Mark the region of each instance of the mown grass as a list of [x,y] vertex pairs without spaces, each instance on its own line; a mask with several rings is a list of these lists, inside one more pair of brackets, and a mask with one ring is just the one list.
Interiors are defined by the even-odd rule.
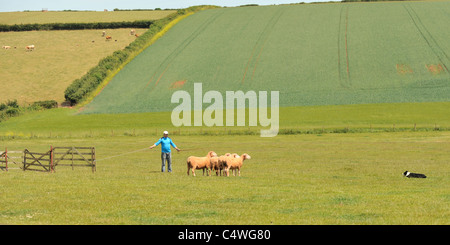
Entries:
[[[1,147],[7,145],[10,150],[27,148],[35,151],[46,150],[51,145],[72,145],[95,146],[97,154],[97,172],[93,174],[89,168],[58,167],[53,174],[12,169],[8,172],[0,172],[1,193],[0,206],[0,223],[5,224],[449,224],[449,168],[450,136],[448,132],[406,132],[398,133],[304,135],[282,135],[269,139],[251,136],[171,136],[178,147],[187,150],[173,154],[173,173],[161,173],[159,149],[144,151],[105,160],[101,159],[150,146],[158,138],[153,136],[125,136],[66,139],[31,139],[3,141]],[[189,155],[204,155],[210,149],[222,154],[226,152],[249,153],[253,158],[245,162],[240,177],[230,177],[202,176],[201,171],[197,171],[197,177],[187,176],[185,160]],[[408,179],[401,176],[404,170],[426,173],[428,179]]]

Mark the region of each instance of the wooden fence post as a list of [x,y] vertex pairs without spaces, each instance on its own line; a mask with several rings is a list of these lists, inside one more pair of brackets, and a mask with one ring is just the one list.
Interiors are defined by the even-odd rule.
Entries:
[[23,154],[23,171],[25,171],[26,165],[26,149],[24,149]]
[[91,158],[93,166],[92,169],[93,174],[96,170],[96,166],[95,153],[95,147],[92,147],[91,150]]
[[73,167],[74,161],[74,148],[72,145],[71,154],[71,165],[73,171],[74,169],[74,165]]
[[8,160],[7,151],[7,147],[5,147],[5,168],[7,172],[8,170]]
[[52,174],[54,172],[53,159],[53,147],[51,146],[50,150],[49,154],[50,152],[50,168]]

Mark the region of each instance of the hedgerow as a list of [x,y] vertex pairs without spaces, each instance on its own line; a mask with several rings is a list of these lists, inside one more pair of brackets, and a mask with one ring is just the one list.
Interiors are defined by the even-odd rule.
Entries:
[[35,31],[66,30],[75,30],[98,29],[107,29],[130,28],[147,28],[155,22],[154,20],[138,20],[140,21],[108,22],[104,22],[82,23],[60,23],[28,24],[20,24],[8,25],[0,24],[0,32],[10,32],[31,31]]

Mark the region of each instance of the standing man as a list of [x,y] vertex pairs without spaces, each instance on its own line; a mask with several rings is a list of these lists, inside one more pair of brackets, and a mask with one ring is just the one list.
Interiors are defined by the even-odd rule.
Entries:
[[162,168],[162,172],[166,171],[165,170],[165,163],[167,160],[168,168],[168,172],[172,172],[171,163],[171,146],[175,148],[178,151],[180,151],[168,136],[168,132],[164,130],[163,135],[163,137],[162,137],[153,145],[148,148],[152,149],[158,145],[161,144],[161,152]]

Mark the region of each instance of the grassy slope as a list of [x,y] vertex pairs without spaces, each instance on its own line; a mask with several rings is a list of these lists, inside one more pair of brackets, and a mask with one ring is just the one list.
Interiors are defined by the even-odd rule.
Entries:
[[[64,102],[64,91],[71,82],[80,77],[91,68],[97,64],[99,60],[126,46],[136,38],[129,35],[129,29],[117,29],[115,30],[104,30],[115,40],[106,43],[102,36],[102,30],[66,31],[46,31],[16,32],[1,33],[0,38],[0,45],[13,46],[10,50],[0,50],[2,59],[0,66],[0,85],[3,91],[0,97],[0,103],[12,99],[16,99],[22,104],[31,103],[35,101],[53,99],[59,102]],[[0,24],[40,23],[99,22],[146,20],[162,18],[175,11],[121,11],[117,12],[12,12],[0,13]],[[25,52],[25,46],[33,44],[37,47],[35,52]],[[146,29],[136,29],[137,34],[142,34]]]
[[280,90],[280,106],[375,103],[449,101],[450,75],[444,68],[438,72],[430,72],[426,66],[450,67],[450,47],[447,41],[450,37],[448,32],[442,31],[449,19],[445,11],[450,8],[450,2],[394,2],[390,3],[363,3],[275,6],[216,9],[201,12],[187,18],[172,29],[161,39],[130,62],[86,108],[85,113],[110,113],[158,111],[171,110],[175,105],[170,104],[171,95],[175,90],[170,87],[177,81],[186,81],[181,89],[192,92],[194,82],[203,82],[203,91],[216,90],[223,92],[227,90],[253,90],[257,91]]
[[39,12],[35,11],[31,12],[4,12],[0,13],[0,24],[4,24],[11,25],[15,24],[52,23],[58,23],[103,22],[118,22],[125,21],[148,20],[160,19],[176,11],[171,10],[165,11],[127,11],[101,12],[87,11],[65,12],[56,11],[44,12]]
[[[0,44],[14,47],[8,50],[1,49],[2,62],[0,64],[0,84],[2,91],[1,102],[16,98],[22,105],[36,101],[53,99],[59,102],[64,102],[64,91],[71,82],[80,77],[99,62],[103,58],[111,54],[115,51],[124,48],[137,37],[130,36],[130,29],[104,30],[115,39],[106,43],[101,30],[65,31],[38,31],[1,33],[0,38]],[[25,46],[35,44],[35,50],[31,52],[25,52]],[[137,33],[142,34],[147,29],[136,29]]]
[[[411,133],[338,134],[282,136],[270,139],[264,139],[257,136],[210,136],[172,136],[177,146],[188,151],[173,154],[173,174],[160,173],[160,158],[159,149],[131,154],[106,160],[101,159],[146,147],[154,143],[158,137],[101,137],[97,138],[16,140],[7,142],[9,151],[26,148],[35,151],[48,150],[49,146],[83,145],[96,147],[98,163],[97,171],[94,175],[89,168],[58,167],[56,173],[50,174],[12,169],[8,172],[0,172],[0,223],[5,224],[449,224],[449,168],[450,136],[449,132],[417,132]],[[201,171],[197,171],[197,177],[186,176],[186,165],[184,161],[189,155],[204,155],[210,148],[221,154],[227,152],[249,153],[253,158],[245,162],[239,178],[203,177]],[[401,176],[405,170],[428,174],[428,179],[408,179]]]

